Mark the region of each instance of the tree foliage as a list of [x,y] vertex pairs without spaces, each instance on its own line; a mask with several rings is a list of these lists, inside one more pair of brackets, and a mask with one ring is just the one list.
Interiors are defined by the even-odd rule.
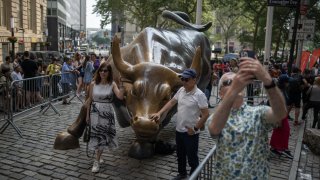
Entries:
[[[213,20],[215,26],[221,26],[223,33],[219,36],[215,36],[215,38],[209,38],[213,41],[219,40],[225,43],[231,38],[237,39],[242,43],[252,43],[253,49],[258,52],[264,49],[265,30],[267,14],[267,1],[255,0],[203,0],[203,24]],[[102,16],[101,27],[111,23],[112,20],[125,21],[135,24],[141,29],[146,27],[169,28],[175,28],[180,26],[177,24],[162,18],[161,14],[163,10],[180,11],[187,13],[190,17],[192,23],[195,23],[196,9],[197,0],[153,0],[96,0],[94,11]],[[272,46],[275,56],[279,50],[284,49],[289,43],[288,38],[290,22],[294,17],[295,13],[295,8],[275,7],[274,13],[273,24]],[[309,0],[310,4],[308,14],[305,16],[310,19],[316,19],[316,31],[312,46],[315,47],[320,47],[320,20],[320,2],[316,0]],[[116,19],[112,19],[112,13],[121,13],[124,14]],[[205,33],[210,37],[213,29]]]

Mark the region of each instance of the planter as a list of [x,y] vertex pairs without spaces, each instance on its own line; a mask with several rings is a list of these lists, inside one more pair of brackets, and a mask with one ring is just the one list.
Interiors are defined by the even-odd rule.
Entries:
[[13,36],[9,37],[7,39],[10,43],[14,43],[17,42],[17,38]]

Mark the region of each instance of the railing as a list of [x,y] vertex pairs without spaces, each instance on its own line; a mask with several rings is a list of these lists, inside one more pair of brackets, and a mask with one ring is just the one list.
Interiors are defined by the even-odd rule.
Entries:
[[51,75],[39,76],[32,78],[28,78],[21,80],[17,80],[10,83],[12,84],[0,84],[0,88],[5,89],[5,91],[0,93],[0,109],[1,111],[0,122],[5,121],[5,123],[1,126],[0,131],[1,135],[8,127],[10,125],[15,129],[18,134],[22,137],[22,133],[20,129],[16,126],[14,122],[15,118],[21,115],[31,111],[39,107],[43,115],[50,107],[54,112],[60,116],[60,112],[55,108],[54,103],[55,102],[61,99],[63,99],[69,103],[72,99],[76,97],[82,102],[82,101],[76,94],[76,73],[67,72],[65,73],[55,74]]
[[206,179],[212,179],[213,175],[213,170],[214,154],[216,149],[216,145],[213,145],[213,146],[207,155],[199,165],[195,171],[192,174],[189,179],[189,180]]
[[[261,104],[265,104],[267,101],[267,95],[264,88],[263,87],[263,83],[259,80],[254,80],[253,82],[246,87],[244,91],[245,95],[244,98],[248,104],[253,105]],[[219,89],[218,85],[219,81],[218,79],[217,81],[213,86],[212,90],[211,95],[214,99],[215,102],[212,104],[210,105],[215,106],[221,101],[221,98],[219,96]]]

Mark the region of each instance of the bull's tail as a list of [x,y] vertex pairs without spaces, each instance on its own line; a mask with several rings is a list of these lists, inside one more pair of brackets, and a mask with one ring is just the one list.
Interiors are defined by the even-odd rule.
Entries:
[[206,24],[202,25],[198,25],[190,23],[190,19],[188,15],[187,14],[183,12],[177,11],[172,12],[167,10],[164,10],[162,13],[162,17],[170,19],[188,28],[198,31],[203,32],[207,30],[212,26],[212,22],[210,22]]

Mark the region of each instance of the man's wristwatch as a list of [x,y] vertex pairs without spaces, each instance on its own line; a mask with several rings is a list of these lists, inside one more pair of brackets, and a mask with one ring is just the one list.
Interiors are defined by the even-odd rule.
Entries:
[[271,89],[275,87],[276,87],[276,82],[274,78],[273,77],[270,85],[264,85],[264,88],[267,89]]

